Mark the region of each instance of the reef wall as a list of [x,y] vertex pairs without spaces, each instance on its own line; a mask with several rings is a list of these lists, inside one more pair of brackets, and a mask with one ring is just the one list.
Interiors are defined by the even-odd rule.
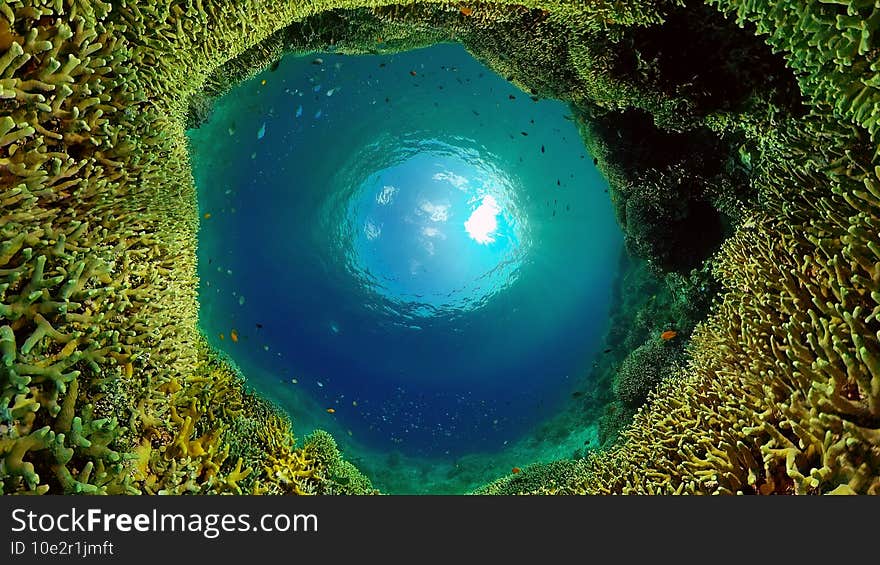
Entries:
[[[232,363],[210,351],[197,329],[195,250],[198,218],[183,129],[209,113],[210,97],[284,53],[332,46],[343,52],[407,48],[444,39],[457,41],[534,96],[554,96],[571,102],[587,144],[607,178],[633,251],[643,254],[662,276],[695,277],[691,291],[710,281],[720,288],[708,318],[694,329],[685,358],[671,374],[660,376],[617,445],[583,459],[530,468],[484,487],[486,493],[614,492],[783,493],[875,493],[880,487],[880,183],[877,143],[880,90],[877,65],[879,8],[872,2],[721,2],[631,2],[422,3],[402,6],[356,1],[103,2],[92,0],[29,0],[0,4],[0,489],[5,493],[242,493],[372,493],[369,481],[341,458],[331,437],[319,432],[296,447],[289,420],[246,390]],[[663,238],[689,232],[674,221],[700,226],[713,214],[719,219],[713,245],[678,256]],[[658,146],[674,138],[690,144],[691,151],[640,155],[636,141],[646,134]],[[692,25],[698,51],[679,55],[675,39]],[[684,201],[667,222],[648,224],[646,210],[664,213]],[[787,67],[794,71],[807,107],[794,102]],[[755,32],[786,59],[781,65]],[[691,62],[695,74],[681,73],[683,59]],[[722,60],[704,54],[714,46]]]

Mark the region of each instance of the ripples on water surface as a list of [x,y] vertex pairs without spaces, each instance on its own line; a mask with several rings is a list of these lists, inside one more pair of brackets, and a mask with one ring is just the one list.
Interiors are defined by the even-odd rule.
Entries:
[[603,332],[621,241],[602,182],[564,105],[553,101],[536,101],[481,65],[457,45],[440,45],[393,56],[354,56],[286,57],[276,71],[261,73],[219,101],[210,122],[191,133],[194,168],[202,217],[199,257],[202,326],[211,343],[229,354],[256,387],[291,413],[298,436],[318,426],[333,432],[344,446],[447,460],[465,453],[499,451],[560,409],[570,395],[575,377],[586,372]]

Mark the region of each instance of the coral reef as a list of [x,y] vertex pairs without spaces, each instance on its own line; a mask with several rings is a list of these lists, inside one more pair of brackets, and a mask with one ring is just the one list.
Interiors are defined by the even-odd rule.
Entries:
[[629,406],[641,406],[650,394],[663,379],[665,375],[671,374],[674,369],[679,351],[676,346],[654,338],[630,352],[619,367],[614,384],[614,391],[617,397]]
[[[614,446],[583,459],[531,467],[484,487],[485,493],[877,493],[880,489],[880,160],[880,86],[876,61],[879,8],[872,2],[706,0],[708,4],[656,1],[578,4],[561,0],[477,3],[465,14],[458,4],[431,2],[400,6],[350,0],[299,2],[178,0],[118,3],[59,0],[12,0],[0,4],[0,489],[5,493],[371,493],[368,479],[343,460],[330,436],[318,432],[297,448],[289,420],[245,390],[233,364],[212,352],[198,331],[195,265],[196,207],[183,129],[209,116],[210,98],[289,51],[336,48],[341,52],[396,50],[437,41],[458,41],[529,94],[568,100],[598,167],[606,174],[631,250],[643,256],[685,313],[690,298],[702,298],[686,316],[692,321],[707,308],[708,284],[721,287],[708,316],[690,336],[686,363],[660,380]],[[801,107],[793,75],[807,104]],[[691,328],[676,328],[685,342]]]

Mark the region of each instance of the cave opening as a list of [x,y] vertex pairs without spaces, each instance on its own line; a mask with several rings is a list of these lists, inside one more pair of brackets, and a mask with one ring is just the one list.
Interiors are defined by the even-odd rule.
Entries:
[[286,57],[215,102],[211,119],[189,133],[201,216],[199,256],[201,324],[209,341],[240,367],[252,385],[290,414],[300,433],[326,428],[364,468],[382,467],[381,476],[418,474],[431,465],[447,476],[467,458],[470,485],[486,480],[475,471],[496,473],[533,461],[558,459],[597,442],[597,425],[556,431],[556,443],[534,441],[533,431],[565,408],[602,342],[623,239],[603,180],[582,144],[570,109],[560,102],[535,99],[478,62],[458,44],[441,44],[391,55],[348,56],[325,52]]
[[[255,300],[270,298],[264,309],[282,316],[281,340],[308,326],[338,342],[315,357],[321,368],[306,376],[290,365],[268,369],[234,354],[233,358],[257,389],[288,407],[299,434],[314,428],[330,429],[353,460],[387,492],[462,492],[523,464],[583,456],[619,441],[621,431],[663,377],[686,362],[685,343],[698,322],[704,318],[719,287],[711,272],[711,257],[739,220],[742,210],[757,198],[748,181],[754,147],[723,131],[724,115],[748,105],[779,104],[798,112],[797,87],[782,63],[751,37],[713,12],[699,12],[707,25],[691,26],[673,13],[670,26],[572,38],[545,14],[524,9],[510,15],[532,26],[498,24],[461,31],[460,17],[424,7],[399,14],[393,9],[327,12],[286,28],[218,70],[189,103],[190,140],[211,150],[193,154],[204,229],[218,230],[213,237],[200,236],[203,328],[214,346],[226,351],[241,341],[266,358],[283,357],[285,346],[267,342],[267,323],[255,319],[231,320],[227,309],[216,321],[208,284],[245,312],[252,312]],[[563,142],[549,154],[567,150],[602,173],[585,183],[601,190],[601,201],[581,208],[594,210],[610,206],[623,233],[624,250],[607,255],[614,243],[604,247],[602,297],[588,306],[548,309],[558,332],[566,316],[592,322],[578,348],[580,368],[557,371],[570,383],[551,394],[534,387],[548,371],[546,347],[531,366],[523,361],[422,375],[423,383],[448,383],[452,374],[472,386],[487,371],[520,377],[474,401],[473,387],[436,402],[398,386],[381,409],[369,412],[375,423],[355,431],[343,414],[365,412],[363,401],[327,387],[326,368],[357,349],[338,346],[348,337],[375,334],[375,324],[341,322],[342,314],[300,317],[279,298],[298,283],[272,272],[259,275],[263,287],[244,292],[219,280],[253,272],[251,265],[263,254],[266,265],[301,262],[302,257],[272,248],[280,242],[314,242],[314,233],[294,235],[301,226],[314,223],[326,241],[336,240],[314,265],[346,265],[342,279],[355,280],[377,300],[361,300],[354,307],[397,318],[388,325],[420,335],[421,345],[395,339],[395,348],[414,355],[410,360],[445,368],[451,356],[426,345],[436,319],[461,321],[462,313],[491,311],[492,298],[520,276],[544,223],[530,221],[532,203],[516,197],[521,154],[499,168],[495,154],[474,141],[477,135],[431,135],[412,122],[398,132],[386,131],[401,115],[397,93],[383,93],[377,74],[389,70],[389,60],[405,61],[395,73],[420,92],[409,104],[420,122],[475,77],[461,78],[459,65],[443,63],[431,73],[412,55],[422,48],[457,48],[460,56],[486,64],[478,79],[494,76],[500,87],[461,106],[438,122],[484,127],[502,103],[524,115],[549,99],[565,101],[557,109],[568,136],[557,127],[544,138]],[[275,223],[260,220],[265,210],[307,210],[309,206],[259,201],[266,197],[251,189],[237,207],[222,197],[237,196],[235,173],[217,175],[223,165],[245,156],[238,169],[250,180],[265,175],[262,150],[273,144],[297,151],[297,141],[272,122],[280,116],[315,135],[307,149],[332,147],[332,154],[350,156],[328,167],[327,152],[310,154],[308,175],[347,186],[333,201],[298,193],[316,212],[305,219],[289,213]],[[342,71],[346,54],[378,57],[360,81],[369,88],[356,99],[369,105],[348,121],[361,124],[357,135],[320,138],[333,113],[296,99],[351,106],[351,89],[327,85],[315,73]],[[467,256],[466,249],[487,250],[501,240],[508,248],[476,258],[467,280],[487,283],[455,288],[441,278],[417,277],[419,257],[449,266]],[[285,100],[263,107],[252,94],[271,87],[296,58],[282,53],[306,54],[298,60],[308,84],[282,89]],[[482,352],[529,348],[537,340],[498,339],[459,341],[472,348],[458,358],[486,360]],[[472,420],[452,431],[436,423],[450,412],[435,413],[434,428],[421,419],[428,409],[471,403]],[[538,144],[530,123],[489,122],[490,127],[504,126],[507,145],[526,144],[545,157],[549,142]],[[225,156],[205,132],[218,119],[233,84],[239,109],[220,126],[234,150]],[[369,371],[386,376],[401,372],[392,364],[373,366],[352,358],[342,373],[357,375],[364,395]],[[461,197],[458,242],[443,239],[435,224],[455,207],[451,194]],[[230,252],[228,244],[211,247],[210,240],[239,242],[244,263],[234,268],[203,258]],[[440,205],[415,191],[401,191],[398,184],[443,184]],[[551,219],[580,205],[547,198],[542,201]],[[504,401],[521,426],[486,408],[486,399]],[[245,215],[252,226],[285,228],[259,237],[238,231]],[[389,205],[401,196],[413,216],[394,215]],[[529,418],[506,398],[511,389],[532,412]],[[270,177],[297,178],[304,173],[280,166]],[[306,382],[320,394],[309,397],[293,392]],[[389,433],[389,415],[410,427]],[[313,304],[314,293],[298,292],[300,305]],[[604,90],[610,77],[617,81],[612,101]],[[383,349],[374,343],[364,351],[375,360]],[[383,229],[410,236],[382,240]],[[340,277],[324,270],[323,282],[339,283]],[[566,175],[549,173],[559,191]],[[720,44],[716,53],[692,47]],[[363,429],[374,449],[363,450]],[[222,224],[225,216],[237,215],[236,223]],[[237,140],[242,129],[251,136],[247,142]],[[477,178],[494,181],[455,186]],[[586,223],[568,222],[577,233]],[[445,85],[433,73],[448,74]],[[548,284],[546,295],[561,296]],[[305,350],[320,351],[313,341]]]

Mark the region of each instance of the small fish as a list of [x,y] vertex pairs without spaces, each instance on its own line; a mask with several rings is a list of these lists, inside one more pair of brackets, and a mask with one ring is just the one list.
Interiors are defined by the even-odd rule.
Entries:
[[328,408],[327,407],[326,412],[330,414],[334,414],[336,412],[334,408]]
[[263,325],[261,323],[257,323],[255,324],[256,328],[261,329],[263,328]]
[[353,407],[357,407],[358,405],[357,401],[352,401],[352,405]]
[[606,354],[611,352],[613,350],[610,348],[603,350],[603,353],[607,353]]
[[410,75],[414,77],[417,76],[417,72],[415,70],[411,70],[409,73]]
[[571,394],[572,398],[578,398],[582,396],[583,396],[584,393],[581,391],[576,391]]
[[322,58],[316,58],[312,60],[312,64],[317,65],[322,65],[324,62]]
[[461,8],[460,9],[460,13],[464,16],[468,17],[472,15],[473,13],[473,9],[469,7],[463,7]]
[[266,85],[267,82],[264,78],[261,82],[261,85]]
[[237,343],[239,339],[239,335],[237,331],[238,330],[232,329],[230,333],[230,337],[233,342]]
[[219,333],[219,336],[220,340],[225,340],[225,337],[223,333]]
[[229,135],[231,136],[235,134],[235,128],[233,127],[229,127],[228,130],[227,129]]
[[524,131],[522,131],[519,133],[523,136],[528,136],[528,133]]
[[516,96],[512,94],[510,94],[509,96],[508,94],[508,99],[511,100],[515,100],[516,98]]
[[322,86],[320,83],[313,88],[313,91],[316,93],[321,91]]
[[245,298],[243,295],[238,297],[238,304],[241,306],[243,306],[245,302]]
[[322,110],[319,109],[315,114],[314,117],[314,119],[320,119],[320,118],[322,115]]
[[331,88],[326,92],[326,96],[329,97],[333,95],[338,89],[339,88]]
[[272,63],[269,69],[271,73],[277,70],[280,64],[281,59],[280,61],[280,59]]
[[205,218],[203,219],[209,219],[213,216],[212,215],[211,213],[205,213],[203,217]]
[[543,145],[541,145],[541,152],[542,154],[545,153],[545,146]]
[[318,381],[316,381],[316,383],[318,387],[322,387],[324,386],[322,382]]
[[662,332],[660,336],[662,340],[667,341],[671,340],[677,336],[678,332],[674,330],[668,330],[663,332]]
[[299,105],[296,111],[295,116],[296,118],[300,118],[301,117],[303,112],[303,108],[302,105]]
[[518,467],[513,467],[512,469],[512,473],[515,474],[517,474],[521,472],[521,469]]
[[292,378],[291,381],[292,384],[298,384],[298,380],[296,378]]
[[264,122],[259,129],[257,133],[257,138],[258,140],[263,138],[265,134],[266,130],[266,125]]

